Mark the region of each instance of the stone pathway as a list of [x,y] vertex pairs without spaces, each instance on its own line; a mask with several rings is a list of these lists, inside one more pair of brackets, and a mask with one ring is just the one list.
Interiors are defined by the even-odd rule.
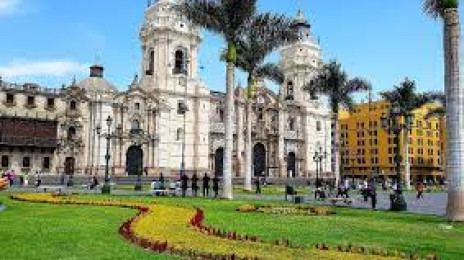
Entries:
[[[404,194],[408,207],[408,212],[414,213],[444,216],[446,213],[447,193],[425,193],[423,199],[417,200],[415,193],[406,193]],[[236,195],[235,198],[239,200],[284,200],[285,196],[273,195]],[[361,195],[353,194],[350,196],[357,201],[349,206],[341,205],[339,206],[347,207],[365,209],[370,209],[371,205],[370,200],[366,203]],[[382,210],[390,210],[390,204],[389,193],[378,193],[377,209]],[[306,197],[305,202],[315,202],[312,195]],[[318,202],[317,203],[329,205],[329,203]]]
[[[446,213],[447,193],[425,193],[423,199],[417,200],[415,193],[405,193],[405,198],[408,204],[408,208],[407,212],[414,213],[444,216]],[[233,197],[237,200],[253,201],[257,200],[264,201],[283,201],[286,197],[282,195],[266,195],[244,194],[237,194]],[[356,200],[356,202],[348,206],[344,205],[339,206],[364,209],[370,209],[371,207],[370,201],[364,203],[362,196],[356,193],[354,193],[350,196]],[[390,206],[389,193],[381,192],[378,195],[377,209],[382,210],[389,210]],[[124,190],[116,190],[112,189],[111,194],[125,196],[151,196],[150,192],[139,192]],[[85,194],[100,194],[99,190],[93,191],[75,188],[67,189],[67,192]],[[15,187],[10,191],[17,192],[37,192],[37,189],[33,188],[21,188]],[[305,202],[329,205],[328,202],[313,201],[314,196],[305,195]]]

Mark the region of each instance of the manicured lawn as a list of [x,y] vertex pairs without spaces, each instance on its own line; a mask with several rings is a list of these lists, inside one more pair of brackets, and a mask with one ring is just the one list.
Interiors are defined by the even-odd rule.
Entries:
[[[424,255],[437,254],[444,259],[464,259],[464,224],[453,224],[449,230],[445,220],[439,217],[345,209],[337,209],[337,214],[329,217],[280,216],[248,213],[239,213],[234,210],[244,202],[229,202],[198,199],[125,197],[118,197],[123,200],[132,200],[188,207],[202,207],[205,211],[207,224],[244,234],[258,235],[269,241],[287,237],[293,244],[304,245],[323,243],[330,245],[352,245],[408,252],[419,252]],[[157,256],[129,244],[118,235],[117,231],[120,225],[135,214],[135,210],[105,207],[71,206],[56,206],[44,204],[36,204],[12,201],[8,199],[6,194],[0,194],[0,200],[9,207],[7,211],[0,213],[0,237],[3,250],[0,259],[171,259],[166,256]],[[82,196],[83,199],[102,199],[102,196]]]
[[118,235],[118,229],[123,222],[136,214],[135,210],[107,207],[53,206],[55,205],[25,203],[9,200],[5,194],[0,194],[0,198],[8,207],[7,211],[0,212],[0,244],[2,248],[0,252],[0,259],[11,260],[38,260],[63,259],[72,260],[119,259],[123,260],[138,259],[176,259],[168,256],[161,256],[150,253],[130,244]]

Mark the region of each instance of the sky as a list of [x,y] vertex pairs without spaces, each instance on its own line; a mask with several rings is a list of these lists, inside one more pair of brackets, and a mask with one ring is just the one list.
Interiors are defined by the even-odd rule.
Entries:
[[[48,87],[59,87],[63,84],[70,84],[74,76],[79,80],[88,76],[88,66],[96,62],[101,63],[105,66],[105,77],[112,82],[121,90],[126,89],[140,68],[140,45],[138,37],[138,29],[142,23],[147,0],[84,0],[74,1],[52,0],[0,0],[0,75],[5,80],[21,83],[35,82]],[[385,1],[373,0],[258,0],[260,12],[275,12],[294,17],[300,7],[312,25],[312,32],[315,37],[320,39],[324,61],[338,60],[351,77],[363,77],[371,82],[376,92],[389,89],[401,82],[406,77],[415,80],[420,91],[443,90],[442,23],[428,17],[422,13],[422,0],[393,0]],[[220,91],[225,89],[225,65],[220,62],[218,57],[224,45],[220,37],[203,32],[204,39],[200,52],[201,77],[211,89]],[[237,82],[245,85],[245,77],[240,73]]]

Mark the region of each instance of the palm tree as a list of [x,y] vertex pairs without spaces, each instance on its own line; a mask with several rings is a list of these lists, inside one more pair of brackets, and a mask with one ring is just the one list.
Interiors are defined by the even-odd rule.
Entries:
[[[409,119],[408,115],[412,114],[413,111],[420,108],[428,103],[434,102],[438,98],[439,94],[434,92],[418,93],[416,91],[416,86],[415,82],[410,80],[407,78],[397,86],[395,86],[395,90],[387,91],[381,93],[382,98],[387,101],[393,106],[399,109],[400,115],[405,120]],[[410,163],[409,158],[409,131],[403,131],[404,153],[405,173],[405,177],[406,189],[410,190],[411,188]],[[404,122],[408,125],[413,122]]]
[[438,93],[436,99],[436,101],[440,106],[430,109],[427,114],[425,118],[428,119],[434,117],[445,117],[446,115],[446,95],[443,93]]
[[192,24],[206,29],[223,37],[227,44],[227,50],[226,95],[225,126],[224,172],[222,197],[226,199],[233,199],[232,176],[233,129],[234,97],[235,70],[236,54],[236,44],[238,39],[256,12],[256,0],[186,0],[179,5],[179,10]]
[[324,65],[317,77],[304,87],[305,90],[309,91],[311,95],[318,93],[324,94],[328,96],[330,105],[332,112],[332,124],[331,128],[332,144],[332,151],[331,158],[332,162],[331,169],[335,177],[335,183],[337,186],[340,181],[338,147],[339,142],[338,127],[339,129],[338,120],[338,116],[340,107],[343,106],[351,110],[354,108],[354,101],[352,95],[357,92],[371,90],[371,84],[364,79],[358,78],[349,79],[347,73],[341,69],[341,64],[335,61],[329,63]]
[[245,176],[244,189],[248,191],[252,190],[252,149],[251,130],[252,126],[251,115],[251,108],[255,96],[257,78],[267,78],[273,80],[278,84],[283,84],[283,74],[277,66],[271,63],[264,63],[266,57],[280,47],[290,42],[298,40],[298,35],[292,28],[293,20],[277,15],[266,14],[256,17],[242,36],[237,45],[237,59],[236,66],[248,74],[248,81],[246,95],[247,100],[246,107],[246,138],[245,161]]
[[463,95],[460,83],[460,67],[459,63],[460,57],[460,36],[461,38],[459,11],[459,0],[425,0],[424,5],[424,9],[426,13],[435,18],[441,18],[444,23],[444,48],[445,74],[446,112],[447,140],[447,173],[449,182],[448,191],[447,218],[451,221],[464,221],[464,180],[464,175],[462,167],[464,164],[464,145],[462,123],[464,121],[463,104]]

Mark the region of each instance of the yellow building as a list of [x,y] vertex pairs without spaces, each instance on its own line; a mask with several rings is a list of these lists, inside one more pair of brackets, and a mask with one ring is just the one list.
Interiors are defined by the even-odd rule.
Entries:
[[[391,105],[384,101],[359,104],[352,113],[345,111],[340,113],[339,121],[340,125],[340,161],[341,173],[346,176],[363,177],[369,177],[372,173],[376,173],[380,176],[392,177],[396,174],[394,133],[383,129],[381,123],[381,117],[388,114]],[[444,148],[445,129],[443,118],[434,118],[426,119],[425,117],[431,108],[437,107],[437,104],[429,104],[413,112],[414,120],[412,127],[408,132],[408,137],[410,142],[409,155],[411,178],[414,181],[419,179],[426,180],[443,176]],[[402,135],[400,140],[401,144],[402,170],[403,176],[405,167],[404,159],[405,157],[404,136]]]

